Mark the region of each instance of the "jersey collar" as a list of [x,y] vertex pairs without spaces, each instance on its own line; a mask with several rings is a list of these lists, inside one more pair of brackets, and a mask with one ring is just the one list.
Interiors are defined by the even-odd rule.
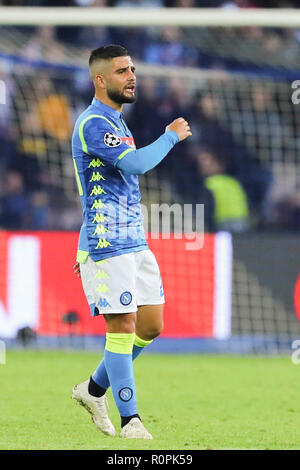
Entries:
[[122,117],[122,113],[121,113],[109,106],[103,103],[96,98],[94,97],[91,104],[96,107],[99,111],[104,112],[108,114],[112,117],[119,119]]

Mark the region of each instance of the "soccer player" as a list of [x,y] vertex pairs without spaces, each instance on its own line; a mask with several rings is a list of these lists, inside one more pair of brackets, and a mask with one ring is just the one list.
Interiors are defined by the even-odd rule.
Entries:
[[96,426],[107,435],[115,435],[116,431],[108,416],[106,390],[111,387],[114,400],[121,416],[121,437],[153,439],[144,426],[138,413],[134,372],[132,362],[162,331],[164,297],[159,268],[153,254],[148,248],[144,233],[138,177],[154,167],[165,157],[175,144],[191,135],[191,130],[186,120],[180,117],[167,126],[164,133],[150,145],[137,150],[131,133],[124,121],[122,110],[124,103],[133,103],[136,98],[136,80],[134,64],[126,49],[117,45],[107,45],[92,51],[89,60],[89,71],[95,87],[95,96],[91,104],[79,117],[75,125],[72,141],[74,167],[83,210],[83,218],[76,261],[85,294],[93,316],[104,315],[107,330],[104,357],[89,379],[73,388],[72,396],[89,411]]

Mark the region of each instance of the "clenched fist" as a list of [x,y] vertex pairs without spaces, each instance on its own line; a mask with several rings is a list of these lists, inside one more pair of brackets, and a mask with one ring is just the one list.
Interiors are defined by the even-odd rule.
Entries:
[[180,142],[181,141],[192,135],[192,133],[190,127],[188,123],[184,118],[180,117],[175,120],[170,124],[166,127],[165,131],[175,131],[179,137]]

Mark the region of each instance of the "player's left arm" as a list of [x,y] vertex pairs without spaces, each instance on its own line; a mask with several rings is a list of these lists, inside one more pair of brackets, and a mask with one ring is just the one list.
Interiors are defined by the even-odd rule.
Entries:
[[120,169],[129,173],[136,174],[143,174],[150,170],[159,164],[165,157],[173,147],[174,145],[192,135],[190,127],[187,121],[182,117],[176,119],[166,127],[164,134],[151,144],[138,150],[128,150],[119,155],[118,160],[115,166]]
[[119,155],[118,159],[115,165],[118,168],[132,174],[143,174],[155,167],[160,163],[179,140],[178,135],[173,131],[167,131],[151,144],[142,148],[135,150],[128,150]]

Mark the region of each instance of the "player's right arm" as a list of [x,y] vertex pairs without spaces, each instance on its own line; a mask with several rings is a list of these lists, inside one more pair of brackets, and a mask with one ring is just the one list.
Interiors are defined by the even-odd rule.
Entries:
[[132,174],[143,174],[152,169],[160,163],[177,142],[181,141],[192,135],[190,127],[187,121],[182,118],[178,118],[166,127],[164,134],[151,144],[135,151],[129,152],[116,163],[117,168]]

